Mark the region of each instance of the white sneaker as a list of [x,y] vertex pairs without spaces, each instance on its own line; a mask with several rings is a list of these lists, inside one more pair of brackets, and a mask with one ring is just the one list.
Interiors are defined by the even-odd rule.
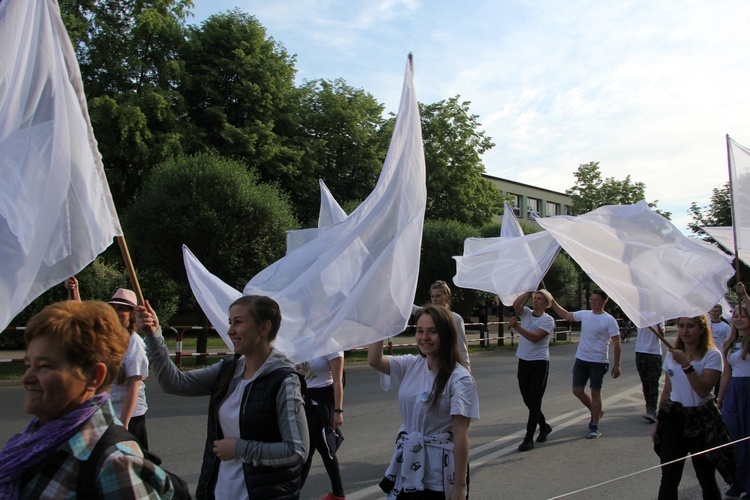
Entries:
[[588,439],[595,439],[599,438],[602,434],[598,428],[599,427],[593,427],[589,429],[589,432],[586,437]]
[[643,418],[647,420],[649,423],[653,423],[657,421],[657,416],[655,411],[653,410],[649,410],[644,413]]

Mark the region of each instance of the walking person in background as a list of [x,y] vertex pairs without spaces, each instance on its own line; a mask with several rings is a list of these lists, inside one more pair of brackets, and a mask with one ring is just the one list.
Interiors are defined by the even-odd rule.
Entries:
[[[740,302],[734,310],[730,334],[723,350],[724,360],[724,369],[717,401],[728,429],[730,439],[734,440],[750,437],[750,358],[748,354],[750,347],[750,315],[748,311],[750,304],[750,297],[747,293],[744,284],[738,282],[736,289]],[[750,441],[746,440],[733,445],[737,455],[737,469],[731,487],[725,492],[726,498],[739,498],[744,493],[743,499],[750,499]]]
[[[569,321],[576,321],[581,322],[581,332],[573,372],[572,392],[592,414],[589,423],[588,439],[595,439],[602,436],[598,425],[603,414],[601,390],[605,374],[609,371],[609,347],[610,343],[614,344],[614,361],[611,373],[613,378],[618,378],[620,374],[621,345],[618,325],[615,319],[603,310],[609,298],[605,292],[599,289],[595,289],[591,293],[589,300],[591,310],[569,312],[563,308],[554,300],[552,306],[558,316]],[[590,397],[585,391],[585,385],[589,381],[591,392]]]
[[[723,308],[721,304],[716,304],[709,312],[711,330],[714,341],[714,343],[719,350],[722,350],[726,341],[730,334],[730,325],[723,320]],[[721,382],[721,377],[720,377],[713,389],[714,396],[718,396]]]
[[146,335],[147,353],[158,382],[165,392],[185,396],[210,396],[207,432],[202,465],[196,495],[196,499],[267,499],[290,500],[299,498],[302,465],[308,457],[309,439],[302,395],[302,380],[291,361],[273,347],[282,319],[278,304],[268,296],[241,296],[230,306],[228,334],[233,343],[235,355],[211,366],[183,373],[172,361],[155,313],[148,304],[136,308],[136,320],[139,332]]
[[124,357],[121,368],[115,381],[110,388],[110,395],[113,406],[124,427],[133,434],[144,449],[149,449],[145,416],[148,409],[146,397],[144,380],[149,376],[149,362],[146,355],[144,341],[135,330],[135,308],[137,304],[136,294],[131,290],[120,288],[115,293],[108,303],[115,309],[122,325],[129,333],[129,345]]
[[343,408],[344,390],[343,386],[344,356],[343,350],[330,355],[318,357],[297,367],[298,371],[304,376],[307,386],[304,398],[310,441],[310,447],[307,459],[302,468],[302,488],[307,479],[316,450],[320,455],[331,483],[332,490],[322,500],[345,500],[345,495],[337,457],[336,450],[329,450],[325,436],[326,432],[338,432],[343,423]]
[[664,329],[664,323],[638,329],[635,350],[636,367],[641,381],[646,410],[643,416],[649,423],[654,423],[657,419],[658,391],[662,368],[662,349],[660,339],[650,330],[652,328],[663,335]]
[[510,319],[510,327],[520,334],[520,338],[516,355],[519,359],[517,376],[519,387],[524,403],[529,410],[525,438],[518,448],[519,451],[528,451],[534,448],[534,434],[538,425],[540,430],[536,442],[544,443],[552,429],[545,419],[541,408],[549,371],[549,341],[555,325],[554,319],[544,311],[552,305],[552,295],[546,290],[533,291],[532,308],[524,306],[532,292],[525,292],[514,301],[513,308],[517,315]]
[[[149,376],[149,363],[145,351],[145,343],[135,330],[135,308],[137,304],[136,294],[132,290],[119,288],[108,302],[117,314],[121,324],[130,334],[129,339],[129,345],[118,373],[110,388],[110,400],[117,415],[125,428],[134,435],[143,449],[149,450],[145,416],[148,409],[146,397],[144,380]],[[64,282],[69,294],[69,300],[80,301],[80,287],[76,277],[71,277]]]
[[456,329],[449,310],[443,306],[427,305],[418,312],[415,338],[420,355],[383,356],[383,341],[370,344],[368,350],[368,364],[381,373],[381,387],[385,390],[397,388],[402,422],[399,428],[395,451],[385,477],[379,484],[389,499],[465,500],[468,495],[468,469],[469,447],[468,430],[471,420],[479,419],[478,393],[472,376],[461,362],[456,344]]
[[[471,370],[468,348],[468,341],[466,335],[464,322],[462,317],[455,312],[451,311],[452,316],[456,325],[457,337],[457,343],[459,354],[464,362],[464,364],[469,371]],[[450,303],[452,295],[449,287],[445,281],[438,280],[430,286],[430,296],[431,304],[436,305],[444,306],[450,311]],[[412,315],[416,315],[420,311],[421,307],[414,305],[412,308]]]
[[678,336],[672,349],[667,354],[664,361],[665,382],[659,406],[658,423],[653,432],[654,448],[663,465],[658,500],[677,500],[679,486],[686,460],[678,460],[692,453],[691,460],[705,499],[722,499],[715,475],[717,469],[725,479],[734,477],[734,454],[731,447],[724,447],[702,455],[696,453],[729,443],[727,429],[716,405],[711,391],[722,370],[722,355],[713,343],[708,319],[705,315],[697,317],[681,317],[677,319]]

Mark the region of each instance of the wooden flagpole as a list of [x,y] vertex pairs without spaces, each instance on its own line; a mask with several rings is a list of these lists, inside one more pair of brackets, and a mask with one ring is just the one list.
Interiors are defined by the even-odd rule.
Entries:
[[657,325],[657,328],[652,327],[654,326],[649,326],[649,328],[653,334],[657,336],[662,343],[670,350],[674,349],[674,347],[666,340],[662,331],[661,330],[661,325]]
[[121,251],[124,263],[139,305],[145,305],[145,301],[135,271],[124,236],[115,236]]

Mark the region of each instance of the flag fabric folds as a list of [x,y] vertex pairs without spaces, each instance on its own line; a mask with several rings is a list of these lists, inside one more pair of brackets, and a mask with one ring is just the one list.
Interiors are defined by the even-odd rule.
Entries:
[[[734,226],[701,226],[700,229],[713,239],[715,240],[717,244],[728,252],[734,254]],[[746,265],[750,266],[750,247],[738,248],[738,256]],[[740,235],[738,235],[738,242],[740,239]]]
[[29,303],[45,291],[84,268],[122,232],[106,179],[89,118],[78,65],[73,48],[61,19],[57,3],[52,0],[5,0],[0,3],[0,150],[0,301],[0,331]]
[[[335,223],[336,217],[322,221],[315,234],[305,242],[287,249],[287,255],[251,279],[244,289],[244,294],[269,295],[280,304],[283,320],[275,345],[297,363],[336,351],[354,348],[400,333],[406,327],[416,289],[426,197],[425,166],[419,112],[413,85],[412,59],[408,58],[400,107],[386,159],[376,187],[364,202],[348,216]],[[218,331],[226,331],[227,311],[224,307],[222,322],[211,322]],[[196,294],[204,310],[206,306]],[[191,277],[191,286],[196,289]]]
[[[750,252],[750,149],[739,144],[727,136],[728,158],[729,163],[730,189],[732,205],[732,226],[738,252],[744,251],[746,255]],[[735,247],[731,245],[730,252]]]
[[500,237],[519,237],[524,235],[523,231],[514,213],[513,209],[509,203],[505,200],[501,228]]
[[562,247],[583,269],[621,308],[637,327],[644,328],[675,317],[703,315],[725,295],[727,281],[734,273],[728,257],[685,236],[665,218],[650,210],[646,202],[642,201],[634,205],[605,206],[578,217],[560,216],[536,219],[538,223],[551,234]]
[[548,232],[540,232],[528,235],[516,237],[482,238],[470,238],[464,241],[464,256],[455,256],[457,272],[453,280],[458,287],[482,290],[499,295],[503,304],[510,306],[517,297],[528,291],[535,291],[561,248]]

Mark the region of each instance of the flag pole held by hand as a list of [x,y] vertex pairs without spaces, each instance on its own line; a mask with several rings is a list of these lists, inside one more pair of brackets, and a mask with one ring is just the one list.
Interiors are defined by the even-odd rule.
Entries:
[[657,336],[662,343],[670,350],[674,349],[674,348],[665,338],[660,325],[657,325],[658,330],[653,327],[654,326],[649,326],[649,328],[653,334]]
[[139,305],[145,305],[145,301],[135,271],[124,236],[115,236],[116,239],[120,248],[126,269],[129,277]]

